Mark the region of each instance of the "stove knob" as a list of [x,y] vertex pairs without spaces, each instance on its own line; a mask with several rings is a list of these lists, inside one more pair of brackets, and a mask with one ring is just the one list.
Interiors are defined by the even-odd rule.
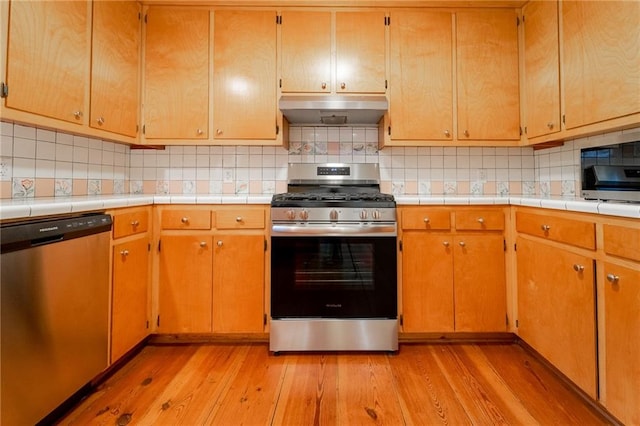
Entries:
[[367,219],[368,213],[367,215],[367,211],[363,209],[360,213],[359,215],[360,219],[364,220]]
[[301,220],[307,220],[309,216],[309,215],[308,211],[304,210],[302,210],[299,215]]
[[335,221],[339,220],[338,219],[338,213],[335,209],[330,211],[329,216],[330,220]]
[[372,214],[374,220],[375,218],[376,220],[381,218],[381,214],[379,210],[374,210]]
[[287,219],[292,220],[294,220],[296,216],[296,212],[293,210],[288,210],[286,213],[286,215]]

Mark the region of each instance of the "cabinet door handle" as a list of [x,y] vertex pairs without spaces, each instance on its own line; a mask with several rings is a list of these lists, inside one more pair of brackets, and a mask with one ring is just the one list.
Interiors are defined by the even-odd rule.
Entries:
[[346,83],[344,82],[342,82],[340,86],[342,90],[346,89]]
[[460,241],[459,244],[461,247],[465,247],[466,245],[467,244],[463,241]]
[[464,130],[463,134],[464,134],[465,137],[469,137],[469,132],[468,130]]
[[224,246],[223,245],[223,241],[222,240],[218,240],[217,242],[217,246],[220,247]]
[[448,248],[450,245],[451,244],[447,241],[445,241],[441,244],[443,244],[443,246]]
[[200,136],[204,134],[202,133],[204,133],[202,129],[198,128],[196,131],[197,135]]
[[201,248],[205,248],[207,245],[206,241],[201,241],[199,244],[199,245]]
[[549,122],[548,121],[547,126],[550,130],[553,129],[554,125],[554,123],[553,122]]
[[575,264],[573,266],[574,271],[578,272],[582,272],[584,271],[584,267],[583,265]]
[[221,135],[223,134],[223,130],[221,129],[217,129],[216,131],[216,135]]
[[139,226],[139,221],[137,220],[135,220],[131,222],[131,226],[134,227],[135,227]]
[[321,87],[324,91],[327,87],[327,83],[326,82],[322,82],[321,85]]
[[446,137],[450,137],[450,132],[447,128],[447,130],[444,130],[444,134]]
[[545,232],[548,232],[550,229],[551,228],[550,225],[546,225],[544,224],[542,225],[541,226],[541,230]]
[[237,216],[235,220],[237,221],[235,222],[242,222],[243,218],[241,216]]
[[481,217],[477,219],[478,223],[483,224],[484,224],[485,221],[484,218]]
[[424,217],[423,221],[424,221],[425,224],[428,224],[430,222],[430,218],[428,217]]
[[183,217],[182,216],[181,221],[183,224],[187,224],[189,222],[189,218],[187,217]]
[[129,251],[125,249],[123,250],[121,250],[120,253],[123,257],[124,255],[125,257],[129,255]]
[[98,125],[102,126],[104,123],[105,122],[104,117],[101,116],[96,120]]
[[77,120],[81,119],[81,118],[83,115],[82,111],[81,111],[77,110],[79,111],[75,111],[74,110],[73,115]]
[[619,281],[619,276],[618,276],[614,274],[610,273],[606,275],[607,282],[608,281],[613,284],[618,283]]

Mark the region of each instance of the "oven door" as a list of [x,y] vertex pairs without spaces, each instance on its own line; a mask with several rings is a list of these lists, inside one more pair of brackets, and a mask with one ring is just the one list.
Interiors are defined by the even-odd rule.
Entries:
[[292,318],[397,318],[397,269],[396,236],[273,236],[271,255],[271,315],[273,319]]

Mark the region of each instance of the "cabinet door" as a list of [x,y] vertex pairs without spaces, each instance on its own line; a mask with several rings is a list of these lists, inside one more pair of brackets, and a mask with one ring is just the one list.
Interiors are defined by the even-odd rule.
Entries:
[[228,233],[215,235],[214,239],[215,243],[213,281],[213,331],[217,333],[241,333],[262,332],[264,328],[264,265],[265,249],[263,235],[240,235]]
[[455,331],[485,332],[492,331],[506,331],[506,280],[504,250],[504,240],[502,235],[457,235],[453,242],[454,258],[454,290],[455,312]]
[[84,124],[85,91],[89,64],[88,1],[11,1],[10,6],[10,20],[8,43],[7,78],[10,93],[6,100],[6,107],[79,124]]
[[593,259],[554,247],[518,237],[517,244],[517,271],[519,336],[592,397],[596,399],[596,347],[594,277]]
[[146,16],[144,80],[144,131],[146,139],[206,139],[208,135],[209,109],[209,10],[182,8],[150,7]]
[[95,1],[93,5],[93,15],[90,126],[111,132],[135,137],[137,132],[139,100],[139,82],[138,73],[139,67],[140,31],[139,4],[135,2],[125,2]]
[[452,39],[452,14],[447,12],[394,12],[390,13],[393,24],[389,27],[390,49],[390,76],[389,83],[391,138],[401,140],[422,139],[451,140],[453,132]]
[[281,39],[282,77],[281,84],[282,92],[290,92],[327,93],[331,91],[331,12],[309,12],[287,11],[282,13]]
[[277,106],[276,91],[276,24],[275,13],[271,11],[236,11],[220,10],[215,12],[214,25],[214,107],[213,116],[215,131],[214,138],[219,140],[224,139],[275,139]]
[[640,393],[637,388],[640,381],[640,309],[640,269],[631,269],[608,263],[604,263],[604,276],[612,275],[609,279],[605,279],[603,292],[604,296],[604,371],[603,378],[605,386],[601,393],[601,397],[608,410],[625,424],[640,424]]
[[159,285],[159,311],[160,319],[158,333],[184,333],[203,332],[210,333],[212,329],[211,321],[212,305],[212,237],[203,235],[181,236],[165,236],[161,238]]
[[572,128],[634,113],[640,112],[640,33],[638,18],[640,14],[640,1],[578,1],[568,0],[562,2],[564,107],[566,127]]
[[520,140],[520,125],[517,23],[515,10],[493,10],[491,11],[475,11],[457,12],[456,17],[457,87],[458,101],[457,111],[458,121],[458,140]]
[[148,282],[149,258],[148,239],[145,237],[113,246],[113,277],[111,351],[111,362],[114,362],[148,335]]
[[558,1],[530,1],[523,9],[524,31],[524,64],[526,105],[526,128],[527,136],[531,138],[561,131],[560,118],[559,46],[558,33]]
[[385,93],[385,16],[383,12],[336,12],[336,58],[337,62],[336,75],[336,93]]
[[405,232],[403,236],[402,273],[402,300],[403,332],[450,332],[454,330],[453,268],[452,237],[448,234],[435,234],[424,232]]

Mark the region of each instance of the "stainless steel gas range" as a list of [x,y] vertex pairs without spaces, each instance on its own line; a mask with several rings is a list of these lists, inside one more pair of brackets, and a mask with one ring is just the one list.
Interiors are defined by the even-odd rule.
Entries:
[[288,192],[274,195],[271,204],[271,311],[270,350],[276,352],[284,351],[369,350],[396,351],[398,346],[397,295],[397,241],[396,205],[392,195],[381,193],[378,164],[332,164],[290,164],[288,173]]

